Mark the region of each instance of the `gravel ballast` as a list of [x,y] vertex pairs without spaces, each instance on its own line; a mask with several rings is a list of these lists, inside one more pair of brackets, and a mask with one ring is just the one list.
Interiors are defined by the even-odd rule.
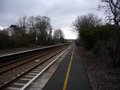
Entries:
[[88,75],[89,80],[91,85],[93,89],[94,90],[120,90],[120,68],[114,67],[109,65],[110,63],[108,62],[109,60],[100,59],[99,57],[99,59],[95,57],[92,53],[87,51],[80,47],[79,49],[82,63],[83,63],[85,68]]

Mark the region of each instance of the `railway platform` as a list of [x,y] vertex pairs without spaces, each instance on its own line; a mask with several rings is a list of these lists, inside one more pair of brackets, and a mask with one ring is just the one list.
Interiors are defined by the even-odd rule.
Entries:
[[[89,82],[87,75],[83,66],[80,60],[79,51],[77,46],[74,45],[76,44],[65,44],[64,46],[62,45],[54,46],[46,48],[40,49],[38,50],[44,50],[38,53],[37,51],[38,49],[13,54],[6,56],[0,57],[4,60],[6,59],[13,60],[15,56],[16,57],[20,57],[19,55],[23,56],[27,55],[34,54],[31,56],[23,58],[20,60],[18,61],[15,57],[15,61],[1,63],[0,71],[1,69],[0,76],[0,90],[23,90],[90,90],[92,89]],[[35,54],[37,54],[38,55],[32,56]]]
[[42,90],[92,90],[92,89],[89,82],[87,75],[83,66],[81,63],[79,54],[77,46],[73,45],[72,49],[69,52],[65,57],[62,62],[61,62],[56,70],[48,81],[45,85]]

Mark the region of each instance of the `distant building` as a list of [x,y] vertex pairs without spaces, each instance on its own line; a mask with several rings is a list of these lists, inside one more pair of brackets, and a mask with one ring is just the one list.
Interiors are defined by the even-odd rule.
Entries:
[[72,43],[76,41],[76,39],[66,39],[67,42]]

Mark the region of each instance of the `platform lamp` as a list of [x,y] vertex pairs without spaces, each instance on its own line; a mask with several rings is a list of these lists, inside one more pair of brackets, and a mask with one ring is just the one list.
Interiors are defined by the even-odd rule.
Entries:
[[37,48],[38,41],[37,32],[35,29],[35,48]]

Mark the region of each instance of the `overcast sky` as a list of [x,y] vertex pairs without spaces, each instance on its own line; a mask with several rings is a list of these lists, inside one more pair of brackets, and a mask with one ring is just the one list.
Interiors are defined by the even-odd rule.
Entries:
[[100,16],[102,15],[101,13],[97,11],[97,6],[99,2],[98,1],[100,0],[0,0],[0,28],[5,27],[7,27],[11,25],[16,23],[20,17],[27,16],[31,16],[31,15],[35,16],[39,15],[43,16],[47,16],[52,19],[51,20],[51,21],[53,28],[61,28],[64,32],[65,38],[76,38],[76,33],[71,31],[72,23],[77,17],[88,13],[92,13],[96,14]]

